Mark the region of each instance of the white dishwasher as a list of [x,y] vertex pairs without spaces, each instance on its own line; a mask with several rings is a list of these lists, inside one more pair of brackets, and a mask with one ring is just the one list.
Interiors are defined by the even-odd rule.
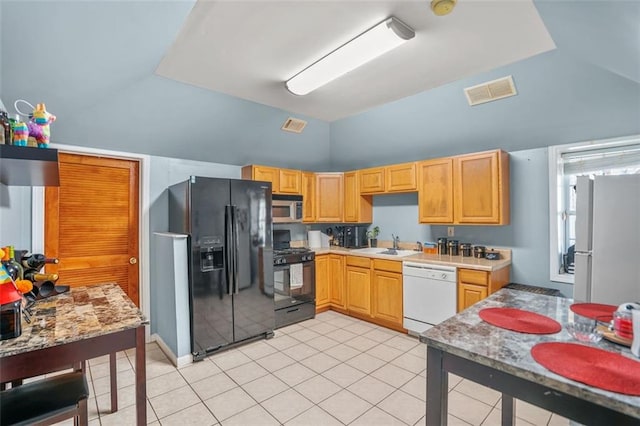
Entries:
[[403,327],[413,334],[419,334],[456,314],[456,302],[457,298],[456,285],[457,278],[455,267],[404,261],[403,266],[403,304],[404,316]]

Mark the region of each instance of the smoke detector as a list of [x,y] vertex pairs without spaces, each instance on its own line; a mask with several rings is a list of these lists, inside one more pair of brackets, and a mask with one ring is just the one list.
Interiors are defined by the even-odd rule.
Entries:
[[465,88],[464,91],[470,106],[472,106],[488,102],[497,100],[516,95],[517,93],[512,76],[508,76],[471,87]]
[[458,0],[431,0],[431,8],[434,14],[438,16],[443,16],[448,14],[452,11],[456,4]]
[[296,133],[301,133],[305,127],[307,123],[306,121],[300,119],[289,117],[284,123],[280,130]]

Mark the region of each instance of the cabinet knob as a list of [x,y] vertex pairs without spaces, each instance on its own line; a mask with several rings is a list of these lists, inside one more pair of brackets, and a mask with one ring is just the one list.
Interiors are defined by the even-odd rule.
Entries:
[[129,263],[133,265],[134,265],[138,262],[137,261],[136,257],[132,257],[129,259]]

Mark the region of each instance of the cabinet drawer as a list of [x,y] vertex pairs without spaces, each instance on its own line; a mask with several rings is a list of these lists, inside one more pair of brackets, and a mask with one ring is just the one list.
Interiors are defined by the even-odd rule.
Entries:
[[458,276],[459,282],[487,286],[488,282],[489,273],[485,271],[481,271],[465,269],[458,269]]
[[370,268],[371,263],[370,259],[365,257],[351,256],[347,256],[346,263],[349,266],[355,266],[359,267]]
[[373,265],[375,270],[381,270],[385,271],[398,273],[402,273],[402,262],[398,261],[385,260],[379,259],[373,259]]

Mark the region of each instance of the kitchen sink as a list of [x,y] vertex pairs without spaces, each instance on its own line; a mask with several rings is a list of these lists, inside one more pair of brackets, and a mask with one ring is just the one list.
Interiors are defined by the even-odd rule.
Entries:
[[398,250],[389,249],[382,251],[377,253],[377,254],[388,255],[403,257],[414,255],[419,253],[418,251],[410,250]]
[[394,250],[376,247],[374,248],[370,248],[354,249],[350,251],[354,253],[371,254],[378,254],[395,256],[400,257],[405,257],[420,253],[418,251],[410,250]]

